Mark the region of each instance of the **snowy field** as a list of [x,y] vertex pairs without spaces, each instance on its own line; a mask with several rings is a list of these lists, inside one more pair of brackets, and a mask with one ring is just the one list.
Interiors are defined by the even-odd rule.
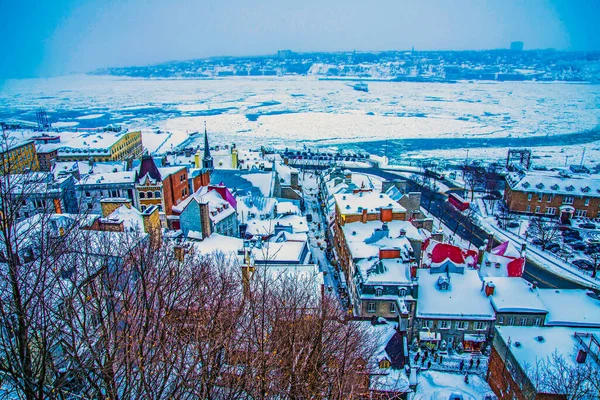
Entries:
[[[95,127],[115,123],[123,124],[133,129],[143,129],[145,145],[153,152],[165,151],[182,144],[197,145],[187,134],[201,129],[206,121],[214,143],[235,143],[241,146],[271,145],[276,146],[344,147],[358,146],[370,152],[383,154],[385,140],[393,141],[387,151],[391,159],[444,157],[449,158],[465,158],[467,148],[473,149],[469,157],[495,158],[504,154],[506,148],[520,143],[514,139],[525,138],[524,145],[545,151],[539,160],[550,163],[564,163],[569,155],[574,159],[585,144],[592,159],[600,147],[600,135],[573,136],[573,141],[564,140],[565,145],[549,144],[547,138],[596,128],[600,123],[600,86],[583,84],[520,82],[466,82],[454,83],[369,82],[369,93],[354,91],[347,83],[338,81],[320,81],[313,77],[231,78],[199,80],[158,80],[95,76],[72,76],[56,78],[5,81],[0,87],[0,120],[35,121],[35,110],[44,106],[54,126],[73,127]],[[157,134],[158,129],[170,132]]]

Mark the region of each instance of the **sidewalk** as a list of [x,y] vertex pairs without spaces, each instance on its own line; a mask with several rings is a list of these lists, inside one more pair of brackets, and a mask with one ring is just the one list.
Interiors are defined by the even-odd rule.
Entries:
[[509,231],[503,230],[496,226],[496,222],[493,216],[487,215],[487,209],[482,199],[478,197],[475,201],[479,208],[479,213],[481,225],[493,232],[495,237],[503,241],[509,241],[516,245],[519,249],[524,242],[527,246],[527,258],[535,262],[543,268],[551,272],[560,274],[564,278],[583,285],[600,290],[600,281],[591,277],[563,262],[535,247],[519,236]]

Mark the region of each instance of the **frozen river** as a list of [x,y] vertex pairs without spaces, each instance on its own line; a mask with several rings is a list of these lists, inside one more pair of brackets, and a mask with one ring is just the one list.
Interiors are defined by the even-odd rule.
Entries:
[[[386,141],[391,158],[409,157],[413,158],[452,157],[469,148],[474,156],[489,157],[508,147],[540,147],[563,154],[577,154],[582,146],[588,147],[592,157],[598,147],[599,134],[577,134],[600,126],[600,86],[574,83],[498,82],[422,83],[396,82],[370,82],[368,93],[353,90],[347,83],[338,81],[320,81],[313,77],[230,78],[202,80],[157,80],[94,76],[72,76],[55,78],[6,81],[0,87],[0,120],[34,121],[36,108],[45,107],[54,126],[71,127],[93,127],[116,123],[144,131],[144,143],[151,151],[160,152],[176,147],[187,139],[187,134],[202,129],[205,120],[215,143],[234,142],[240,146],[252,145],[334,147],[360,147],[374,153],[383,153]],[[171,134],[156,134],[158,128]]]

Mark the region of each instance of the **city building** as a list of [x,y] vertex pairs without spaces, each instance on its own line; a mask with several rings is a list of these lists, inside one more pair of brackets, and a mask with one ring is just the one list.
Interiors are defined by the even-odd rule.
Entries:
[[507,183],[504,195],[505,201],[508,207],[512,212],[551,217],[559,217],[562,222],[568,221],[573,217],[581,217],[594,218],[598,217],[600,208],[600,177],[596,175],[583,175],[564,171],[560,173],[541,171],[517,171],[506,176]]
[[207,186],[200,189],[177,205],[172,206],[174,215],[179,215],[179,221],[174,219],[170,222],[174,229],[181,229],[184,237],[196,239],[204,239],[215,233],[226,236],[238,236],[238,221],[236,209],[237,202],[233,196],[225,186]]
[[5,143],[0,150],[0,174],[18,174],[30,171],[39,171],[40,169],[39,163],[34,142],[30,140],[12,143],[5,142]]
[[484,291],[489,298],[496,315],[495,325],[506,326],[544,326],[548,310],[544,304],[535,286],[521,278],[501,277],[495,277],[493,278],[486,278],[483,283],[484,287]]
[[149,155],[143,155],[139,169],[136,173],[135,182],[135,188],[140,211],[144,211],[149,206],[156,205],[160,212],[164,213],[169,216],[173,214],[173,206],[178,205],[190,195],[187,170],[185,166],[162,167],[162,168],[157,167],[154,159]]
[[[524,400],[529,399],[546,400],[570,398],[574,393],[597,393],[597,375],[585,375],[583,367],[588,367],[597,371],[600,366],[600,329],[559,327],[503,326],[496,326],[492,350],[488,366],[488,384],[499,399],[511,399]],[[579,369],[580,373],[570,372]]]
[[[455,349],[460,348],[465,351],[478,352],[483,351],[491,342],[495,313],[483,289],[481,280],[477,271],[469,266],[473,255],[454,255],[454,252],[447,252],[445,247],[438,248],[439,244],[432,250],[430,245],[424,250],[422,266],[417,273],[419,288],[416,316],[416,321],[413,325],[413,337],[418,338],[419,342],[437,350],[442,342]],[[458,257],[458,262],[453,261],[453,257]]]
[[33,138],[38,144],[40,151],[48,158],[52,156],[56,150],[56,161],[87,161],[92,160],[96,162],[135,159],[139,158],[143,152],[143,148],[141,135],[141,131],[118,132],[106,131],[86,131],[84,132],[62,132],[59,134],[51,136],[47,135],[38,136]]

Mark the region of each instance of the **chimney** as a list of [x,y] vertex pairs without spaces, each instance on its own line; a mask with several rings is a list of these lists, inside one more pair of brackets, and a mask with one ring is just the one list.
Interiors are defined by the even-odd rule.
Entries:
[[127,199],[117,198],[106,198],[100,200],[101,209],[102,213],[102,217],[105,218],[109,215],[113,213],[115,210],[124,205],[129,209],[131,209],[131,200]]
[[211,224],[209,206],[209,202],[199,203],[200,209],[200,216],[202,231],[202,238],[204,239],[210,236],[212,232],[211,228]]
[[390,207],[381,207],[380,210],[380,221],[383,222],[388,222],[392,221],[393,217],[392,208]]
[[490,281],[491,282],[487,282],[485,286],[485,293],[486,297],[492,296],[494,293],[495,289],[495,285],[494,283]]
[[417,272],[418,266],[416,262],[413,262],[410,267],[410,274],[412,279],[416,279],[417,277]]
[[367,221],[367,209],[362,208],[364,209],[362,209],[361,221],[362,223],[366,223]]
[[582,364],[586,362],[587,354],[587,353],[585,350],[581,349],[579,349],[576,359],[577,363]]
[[483,266],[483,258],[485,253],[484,252],[486,247],[485,246],[485,241],[483,246],[479,248],[478,249],[478,257],[477,264],[480,264],[478,265]]
[[150,235],[150,244],[151,248],[156,249],[160,247],[162,243],[162,227],[159,214],[158,207],[153,205],[149,207],[142,213],[142,217],[144,226],[144,231]]

